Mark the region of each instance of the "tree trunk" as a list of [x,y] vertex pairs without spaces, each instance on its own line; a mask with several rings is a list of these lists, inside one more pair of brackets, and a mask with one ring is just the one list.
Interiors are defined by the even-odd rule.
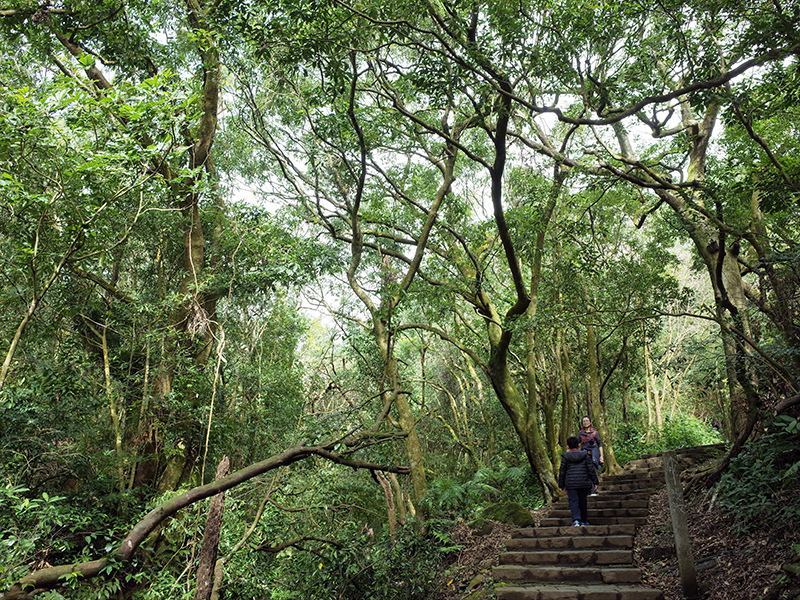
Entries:
[[387,476],[391,484],[395,500],[395,505],[399,522],[404,525],[407,519],[407,513],[406,506],[404,501],[406,494],[403,492],[396,474],[392,473],[388,473]]
[[[383,376],[380,382],[381,394],[388,388],[390,403],[384,402],[383,415],[387,413],[392,403],[396,409],[401,429],[405,435],[405,446],[414,489],[414,499],[418,504],[428,489],[424,466],[424,456],[417,432],[415,419],[408,398],[408,393],[402,384],[397,360],[394,354],[394,329],[392,325],[392,317],[405,294],[418,274],[430,235],[445,197],[449,194],[453,180],[457,149],[454,143],[447,143],[445,157],[438,165],[442,175],[442,180],[427,211],[424,224],[417,238],[414,255],[399,285],[389,285],[385,278],[381,291],[380,305],[376,305],[358,281],[357,275],[362,263],[364,244],[360,213],[367,170],[367,145],[356,112],[356,90],[358,86],[359,72],[351,56],[351,73],[348,117],[358,140],[360,161],[352,167],[358,175],[358,185],[353,193],[349,188],[341,190],[342,195],[347,198],[350,219],[351,235],[350,247],[351,257],[347,272],[347,279],[350,287],[371,315],[371,332],[381,357],[383,366]],[[424,527],[424,515],[419,514],[417,519],[418,527]],[[453,139],[458,140],[459,134],[457,129],[453,134]]]
[[548,452],[548,459],[553,467],[553,472],[556,473],[557,466],[561,463],[557,460],[560,454],[559,450],[558,429],[556,425],[556,410],[560,397],[558,380],[553,380],[548,378],[544,383],[544,389],[540,385],[538,392],[541,407],[544,419],[545,440]]
[[[530,434],[532,438],[534,452],[542,452],[543,456],[536,460],[539,477],[543,488],[548,492],[555,493],[551,474],[555,472],[555,467],[551,458],[555,458],[556,433],[554,416],[555,412],[554,399],[550,395],[544,403],[540,387],[541,376],[537,373],[537,362],[541,354],[536,332],[533,328],[528,328],[526,339],[526,378],[528,397],[527,409]],[[532,321],[536,315],[542,275],[542,266],[547,230],[561,193],[564,175],[557,166],[547,204],[542,214],[536,238],[530,276],[529,301],[526,312],[528,319]],[[540,407],[545,417],[545,440],[540,440],[540,427],[538,414]]]
[[500,318],[487,296],[481,291],[479,305],[483,314],[490,317],[486,319],[490,349],[490,359],[485,371],[492,385],[496,395],[509,417],[531,467],[532,471],[539,480],[547,503],[560,494],[554,475],[553,467],[548,456],[548,452],[541,435],[537,414],[519,392],[508,365],[508,343],[512,332],[504,330],[500,323]]
[[594,326],[590,321],[586,326],[589,378],[589,397],[590,417],[601,438],[603,445],[603,455],[606,472],[613,473],[621,469],[615,459],[612,445],[610,441],[610,431],[607,425],[607,415],[605,405],[602,399],[600,381],[601,380],[599,354]]
[[100,327],[100,341],[102,353],[105,391],[109,406],[109,410],[114,438],[114,447],[117,465],[118,486],[121,494],[125,489],[125,469],[123,447],[124,407],[119,406],[118,399],[113,386],[107,336],[107,326],[104,322]]
[[701,123],[694,119],[685,101],[681,107],[690,135],[688,175],[687,181],[698,185],[689,203],[682,196],[667,190],[657,190],[657,194],[675,213],[692,240],[696,250],[706,267],[714,295],[716,317],[721,329],[730,399],[730,414],[733,437],[737,437],[743,429],[749,426],[748,406],[758,400],[747,397],[746,388],[750,385],[741,378],[749,379],[748,367],[739,361],[739,355],[744,349],[732,332],[732,326],[748,336],[750,328],[744,298],[743,284],[736,254],[727,248],[725,227],[705,209],[705,197],[702,187],[706,179],[707,152],[712,132],[718,117],[719,105],[713,102],[708,107]]
[[84,228],[80,228],[79,232],[72,241],[68,249],[40,290],[34,290],[33,298],[29,304],[26,313],[19,324],[11,341],[0,369],[0,391],[2,391],[9,371],[18,346],[22,338],[22,335],[28,324],[33,317],[41,302],[53,284],[61,273],[65,265],[79,245],[79,241],[84,237]]
[[542,437],[537,412],[532,410],[519,392],[511,376],[507,365],[500,361],[494,361],[487,373],[499,400],[509,416],[516,433],[521,443],[532,470],[539,480],[547,503],[559,495],[558,485],[554,475],[554,469],[549,457],[547,448]]
[[387,510],[387,516],[389,532],[391,540],[394,541],[396,537],[397,521],[397,517],[395,507],[395,503],[391,485],[385,476],[379,471],[374,471],[375,475],[378,482],[381,486],[384,493]]
[[[198,38],[197,50],[203,69],[200,118],[195,131],[185,137],[189,147],[189,167],[194,174],[184,180],[176,180],[173,187],[184,221],[183,275],[178,291],[184,302],[171,318],[173,331],[167,333],[165,363],[161,369],[157,384],[156,394],[163,397],[171,392],[176,371],[177,357],[189,353],[196,365],[205,364],[210,354],[215,332],[216,294],[202,290],[207,275],[206,242],[200,211],[200,194],[195,191],[204,179],[212,179],[216,177],[212,157],[212,149],[217,130],[221,74],[221,63],[218,49],[205,18],[206,7],[198,0],[187,0],[187,20]],[[166,467],[158,480],[159,490],[166,491],[177,489],[193,465],[199,450],[184,440],[186,446],[184,454],[170,453],[165,457]],[[194,338],[202,339],[199,350],[195,349]],[[194,398],[185,398],[186,402],[193,405],[199,401]]]
[[[223,517],[225,492],[223,491],[213,496],[211,501],[198,560],[197,583],[193,600],[210,600],[212,592],[217,561],[218,548]],[[214,479],[218,480],[227,476],[229,472],[229,461],[226,455],[220,462]]]
[[[558,348],[556,354],[557,359],[556,363],[560,378],[562,402],[561,407],[561,419],[559,437],[559,448],[567,448],[567,439],[571,434],[572,425],[575,421],[573,406],[573,400],[570,382],[570,362],[569,353],[566,342],[566,333],[564,328],[559,328],[558,335]],[[556,456],[553,456],[554,466],[556,466]]]

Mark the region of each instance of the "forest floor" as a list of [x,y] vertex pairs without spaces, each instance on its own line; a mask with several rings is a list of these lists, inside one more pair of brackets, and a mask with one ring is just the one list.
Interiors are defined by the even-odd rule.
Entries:
[[[800,561],[792,546],[800,541],[800,523],[769,523],[746,534],[737,533],[735,516],[724,513],[707,495],[699,494],[687,500],[686,508],[698,583],[704,600],[795,600],[800,597],[800,577],[783,570],[783,566]],[[664,590],[666,600],[679,600],[683,598],[680,576],[674,551],[674,540],[666,491],[662,490],[651,498],[648,523],[638,529],[633,553],[638,567],[643,571],[645,584]]]
[[[734,516],[724,514],[702,494],[686,500],[686,507],[698,580],[703,600],[800,600],[800,575],[792,575],[782,568],[786,564],[800,562],[800,556],[794,554],[792,546],[800,543],[800,523],[775,523],[744,535],[737,535]],[[429,600],[481,600],[494,598],[491,567],[496,564],[514,527],[497,523],[489,535],[478,535],[461,521],[451,532],[452,541],[462,549],[444,565],[440,576],[441,586]],[[666,493],[662,490],[651,498],[648,522],[639,528],[634,545],[634,555],[637,566],[642,570],[645,585],[664,590],[665,600],[683,600]],[[537,524],[549,508],[543,508],[532,512]]]

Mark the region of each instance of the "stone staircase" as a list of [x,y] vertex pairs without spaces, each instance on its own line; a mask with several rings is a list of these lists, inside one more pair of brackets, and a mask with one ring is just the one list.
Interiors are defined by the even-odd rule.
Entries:
[[[599,494],[589,498],[588,526],[573,526],[566,498],[556,502],[538,527],[519,529],[513,535],[493,572],[497,600],[664,600],[662,591],[641,585],[641,571],[633,565],[633,540],[637,526],[647,522],[649,497],[665,485],[661,455],[649,455],[628,464],[622,472],[601,478]],[[678,451],[678,457],[684,468],[725,450],[722,445],[690,448]]]

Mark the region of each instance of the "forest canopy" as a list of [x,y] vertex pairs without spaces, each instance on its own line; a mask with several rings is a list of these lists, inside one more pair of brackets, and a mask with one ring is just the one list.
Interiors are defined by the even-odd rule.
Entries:
[[[797,2],[480,0],[447,2],[316,0],[0,2],[0,472],[0,585],[2,598],[427,598],[431,570],[450,550],[448,523],[479,517],[488,504],[513,501],[531,509],[558,498],[557,458],[583,416],[589,416],[603,441],[606,473],[649,451],[726,442],[728,454],[697,485],[720,486],[731,507],[746,504],[741,489],[765,495],[745,513],[751,526],[766,515],[797,516],[800,415],[800,86],[798,70],[800,6]],[[771,467],[755,471],[770,484],[730,489],[747,450]]]

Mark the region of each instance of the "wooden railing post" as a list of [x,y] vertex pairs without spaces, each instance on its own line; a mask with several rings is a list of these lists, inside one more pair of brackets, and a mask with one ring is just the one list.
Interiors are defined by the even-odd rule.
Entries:
[[699,597],[699,591],[697,581],[683,496],[683,491],[680,479],[680,469],[675,451],[666,451],[662,455],[668,499],[683,592],[686,598],[691,599]]

